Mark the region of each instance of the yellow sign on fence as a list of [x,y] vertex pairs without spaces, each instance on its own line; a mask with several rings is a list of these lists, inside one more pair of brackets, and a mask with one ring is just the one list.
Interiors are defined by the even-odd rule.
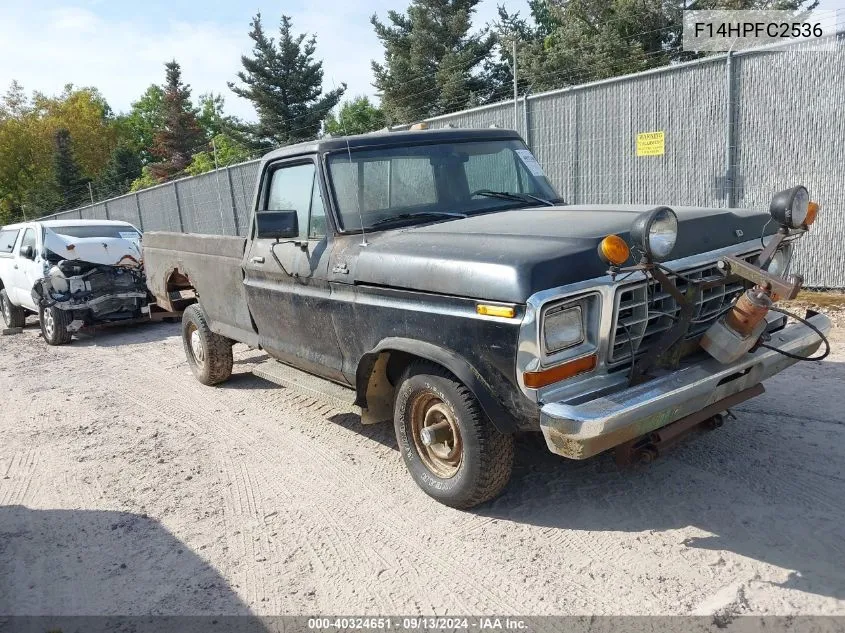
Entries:
[[665,152],[665,131],[656,131],[637,134],[636,141],[636,156],[662,156]]

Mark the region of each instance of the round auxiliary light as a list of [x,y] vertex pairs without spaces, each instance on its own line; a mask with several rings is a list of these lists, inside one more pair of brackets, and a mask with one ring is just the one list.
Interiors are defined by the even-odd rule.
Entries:
[[792,229],[796,229],[804,225],[810,213],[810,198],[807,189],[803,186],[797,186],[792,188],[776,193],[771,200],[769,212],[773,219],[783,226]]
[[626,262],[630,255],[630,250],[627,244],[621,237],[611,234],[602,239],[598,246],[598,253],[600,258],[604,263],[609,265],[620,266]]
[[648,260],[653,261],[663,261],[667,259],[676,244],[678,231],[678,219],[674,211],[668,207],[659,207],[642,214],[635,220],[631,230],[631,237],[634,242],[641,247]]

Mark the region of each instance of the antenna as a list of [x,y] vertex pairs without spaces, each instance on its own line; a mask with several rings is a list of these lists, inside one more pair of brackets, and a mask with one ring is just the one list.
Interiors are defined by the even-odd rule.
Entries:
[[[362,187],[361,177],[363,176],[363,170],[360,170],[356,179],[358,191],[355,196],[355,202],[361,227],[362,237],[362,241],[361,246],[364,247],[368,246],[363,219],[360,201],[360,194]],[[351,154],[351,149],[347,132],[345,128],[345,124],[342,120],[341,114],[339,110],[338,115],[338,122],[341,126],[341,132],[342,132],[346,143],[348,162],[350,169],[350,177],[351,179],[353,164]],[[332,76],[333,89],[336,90],[337,88]]]

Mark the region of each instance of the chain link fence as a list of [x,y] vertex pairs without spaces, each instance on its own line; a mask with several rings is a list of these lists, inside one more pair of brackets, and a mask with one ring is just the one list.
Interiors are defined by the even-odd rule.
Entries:
[[125,221],[133,224],[144,231],[167,231],[230,235],[245,235],[249,220],[260,161],[255,160],[223,168],[194,177],[184,178],[87,206],[46,216],[40,219],[105,219]]
[[[823,208],[811,234],[800,241],[792,270],[803,273],[809,287],[845,288],[845,269],[839,247],[845,234],[845,177],[845,40],[840,36],[826,52],[801,45],[745,51],[521,98],[515,111],[513,100],[429,119],[430,127],[501,127],[518,129],[565,200],[580,204],[666,204],[765,209],[773,192],[804,183]],[[260,161],[251,161],[50,217],[122,219],[146,229],[235,235],[245,235]],[[663,152],[657,155],[638,155],[638,134],[663,132]]]

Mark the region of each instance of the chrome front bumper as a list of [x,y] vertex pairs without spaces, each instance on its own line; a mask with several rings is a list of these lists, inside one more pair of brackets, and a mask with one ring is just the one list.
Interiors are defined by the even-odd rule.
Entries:
[[[763,380],[780,372],[797,361],[769,349],[762,348],[754,353],[747,354],[733,364],[723,365],[711,358],[642,384],[605,395],[584,403],[550,402],[541,407],[540,425],[550,451],[572,459],[585,459],[622,443],[658,429],[759,383]],[[798,355],[811,355],[820,347],[821,341],[811,329],[802,324],[793,324],[772,335],[771,345]],[[830,331],[831,322],[825,315],[819,314],[808,320],[826,334]]]

